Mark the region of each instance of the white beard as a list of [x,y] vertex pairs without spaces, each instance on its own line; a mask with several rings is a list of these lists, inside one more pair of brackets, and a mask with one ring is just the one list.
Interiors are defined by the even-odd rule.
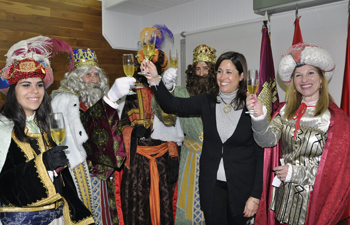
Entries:
[[99,83],[89,83],[84,85],[85,87],[84,89],[80,90],[78,94],[79,94],[80,98],[86,106],[90,106],[91,107],[93,105],[102,98],[104,94],[102,89]]

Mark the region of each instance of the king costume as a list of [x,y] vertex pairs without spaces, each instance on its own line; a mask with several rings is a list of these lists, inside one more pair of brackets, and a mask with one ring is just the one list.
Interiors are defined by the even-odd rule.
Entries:
[[[127,157],[123,171],[121,190],[121,199],[125,225],[147,224],[160,225],[169,225],[174,223],[176,196],[175,188],[177,183],[177,174],[179,157],[176,142],[181,144],[183,138],[183,134],[178,121],[172,116],[162,113],[161,110],[153,98],[153,93],[147,82],[143,82],[144,77],[140,75],[141,84],[134,90],[136,94],[126,96],[125,105],[122,114],[121,124],[123,131],[123,136]],[[165,38],[165,34],[156,27],[149,27],[141,31],[141,40],[143,40],[145,35],[147,39],[152,37],[147,35],[153,31],[157,32],[156,49],[150,59],[154,62],[157,67],[159,74],[168,67],[168,62],[166,54],[159,49]],[[138,69],[144,59],[143,50],[138,52],[135,61],[136,66]],[[165,118],[172,118],[172,124],[176,123],[175,127],[171,126],[169,127],[165,126]]]
[[[63,143],[70,147],[68,156],[70,163],[69,168],[71,172],[80,197],[84,203],[93,214],[94,218],[96,224],[119,224],[119,218],[122,217],[117,208],[120,204],[119,196],[115,191],[115,182],[120,183],[119,175],[114,172],[119,169],[123,163],[125,158],[125,153],[121,129],[119,125],[119,119],[117,105],[111,104],[105,96],[90,107],[85,105],[77,94],[65,88],[61,88],[54,92],[52,102],[52,107],[54,112],[62,112],[65,119],[66,137]],[[81,49],[74,49],[74,63],[76,69],[80,67],[89,65],[98,67],[97,57],[94,51]]]

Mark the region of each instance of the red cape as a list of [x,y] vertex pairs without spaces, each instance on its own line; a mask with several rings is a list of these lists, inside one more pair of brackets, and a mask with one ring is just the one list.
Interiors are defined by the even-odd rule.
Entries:
[[[345,209],[349,197],[350,189],[350,158],[350,120],[347,116],[335,103],[331,102],[329,109],[331,116],[331,120],[327,135],[327,140],[323,152],[316,177],[313,191],[311,199],[310,199],[306,224],[312,225],[316,225],[336,224],[340,219]],[[273,148],[265,148],[264,163],[264,170],[263,191],[255,222],[256,225],[275,225],[274,211],[268,209],[271,201],[272,186],[271,185],[274,175],[272,168],[279,165],[279,160],[281,156],[280,143]],[[274,113],[273,118],[278,114],[284,104]]]

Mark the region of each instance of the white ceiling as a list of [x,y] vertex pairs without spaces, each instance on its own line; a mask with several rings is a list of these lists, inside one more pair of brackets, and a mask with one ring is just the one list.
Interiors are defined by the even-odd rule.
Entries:
[[109,10],[138,16],[142,16],[156,12],[169,8],[176,6],[177,6],[190,2],[195,1],[193,0],[107,0],[106,3],[106,9]]

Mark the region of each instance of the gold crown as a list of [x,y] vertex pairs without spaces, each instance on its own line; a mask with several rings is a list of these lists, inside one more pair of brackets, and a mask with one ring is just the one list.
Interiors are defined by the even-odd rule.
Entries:
[[91,50],[88,48],[87,50],[81,49],[76,49],[73,51],[74,63],[74,67],[77,68],[87,65],[91,65],[99,67],[99,66],[96,54],[93,50]]
[[216,51],[215,49],[203,44],[198,46],[193,50],[193,63],[201,62],[202,61],[207,62],[216,63]]

